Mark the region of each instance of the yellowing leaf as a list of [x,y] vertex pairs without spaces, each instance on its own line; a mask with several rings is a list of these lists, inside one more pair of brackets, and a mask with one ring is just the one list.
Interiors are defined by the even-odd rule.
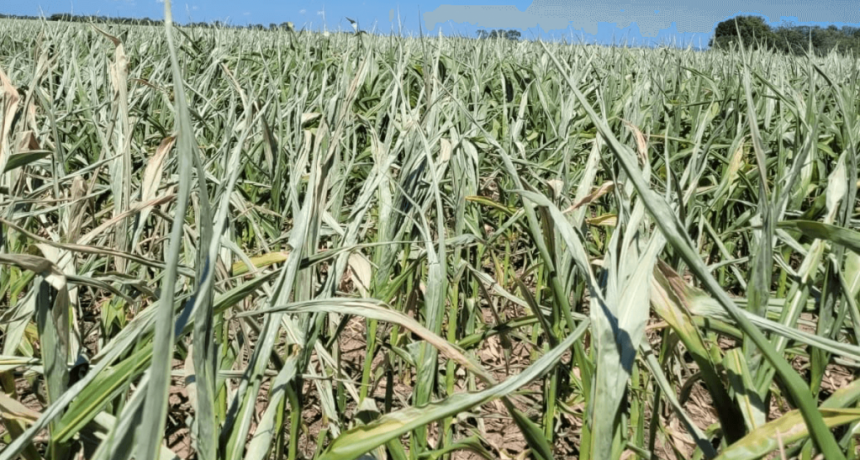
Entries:
[[[736,443],[731,445],[718,456],[716,460],[735,460],[761,458],[779,447],[777,432],[782,440],[783,444],[788,445],[808,437],[809,433],[805,422],[799,410],[793,410],[779,418],[753,431]],[[860,420],[860,409],[829,409],[821,408],[820,412],[826,426],[832,428]]]
[[617,225],[617,215],[613,214],[606,214],[594,218],[586,219],[586,221],[589,225],[602,226],[613,227]]
[[32,423],[37,420],[40,415],[40,413],[25,406],[20,402],[10,397],[4,393],[0,391],[0,414],[4,419],[16,420],[27,423]]
[[[287,251],[282,251],[278,252],[274,252],[250,258],[251,261],[255,268],[261,268],[286,261],[288,258],[290,253]],[[233,264],[232,271],[233,276],[238,276],[247,273],[249,270],[247,266],[244,262],[240,261]]]
[[597,188],[598,189],[586,196],[574,204],[564,211],[565,214],[575,210],[596,200],[606,194],[610,192],[614,189],[615,183],[611,181],[607,181]]

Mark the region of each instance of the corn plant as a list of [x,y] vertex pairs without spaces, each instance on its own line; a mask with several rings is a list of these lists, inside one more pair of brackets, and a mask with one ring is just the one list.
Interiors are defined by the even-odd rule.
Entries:
[[857,162],[860,145],[860,63],[848,56],[784,56],[761,50],[636,49],[488,39],[176,27],[167,1],[165,27],[0,20],[0,305],[2,460],[13,459],[397,459],[521,458],[654,459],[857,458],[860,386],[854,375],[860,363],[860,247]]

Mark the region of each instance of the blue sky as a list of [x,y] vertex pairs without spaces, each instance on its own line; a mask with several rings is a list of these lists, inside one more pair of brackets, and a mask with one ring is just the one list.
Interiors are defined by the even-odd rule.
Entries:
[[[798,18],[784,0],[745,0],[738,3],[740,10],[734,10],[723,1],[721,10],[711,10],[705,16],[698,1],[661,3],[667,0],[614,0],[599,2],[584,0],[435,0],[425,3],[385,0],[317,0],[283,1],[244,0],[240,2],[223,0],[173,0],[174,19],[178,22],[222,20],[234,24],[265,24],[291,21],[298,27],[321,28],[325,25],[330,30],[351,28],[345,17],[357,19],[363,29],[386,33],[397,29],[399,23],[406,34],[417,34],[419,25],[419,7],[425,34],[456,33],[474,35],[481,27],[496,28],[481,7],[473,8],[461,16],[451,13],[446,17],[442,11],[453,11],[466,5],[512,5],[517,10],[506,10],[509,16],[527,17],[532,12],[540,10],[539,1],[550,5],[550,11],[569,8],[566,13],[575,19],[570,22],[554,20],[555,28],[547,31],[540,23],[549,16],[533,16],[531,27],[519,27],[525,37],[557,38],[564,37],[568,40],[607,43],[652,44],[670,42],[683,45],[706,45],[715,24],[734,15],[764,12],[773,25],[783,20],[792,20],[796,23],[827,25],[826,21],[805,21]],[[62,13],[91,14],[110,16],[162,18],[164,4],[157,0],[0,0],[0,13],[30,15]],[[793,2],[801,8],[831,11],[832,18],[860,18],[860,0],[818,0],[804,4]],[[780,3],[781,11],[787,11],[789,15],[773,14],[774,2]],[[583,8],[598,8],[594,14],[582,14]],[[643,10],[647,10],[647,23],[630,18],[643,18]],[[803,10],[797,12],[801,18],[810,17],[810,12]],[[589,23],[584,18],[608,18]],[[638,8],[638,16],[630,16],[632,8]],[[822,8],[822,1],[835,5]],[[557,28],[558,23],[565,23],[567,28]],[[755,9],[760,1],[764,9]],[[639,22],[647,30],[643,35]],[[695,27],[690,26],[693,15]]]

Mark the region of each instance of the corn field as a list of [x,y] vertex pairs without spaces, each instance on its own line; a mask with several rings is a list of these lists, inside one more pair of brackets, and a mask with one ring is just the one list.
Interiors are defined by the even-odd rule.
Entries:
[[860,236],[857,163],[860,144],[860,60],[849,56],[791,57],[740,48],[729,51],[618,48],[492,39],[188,28],[0,20],[0,397],[2,460],[75,459],[513,459],[658,459],[857,458],[860,403]]

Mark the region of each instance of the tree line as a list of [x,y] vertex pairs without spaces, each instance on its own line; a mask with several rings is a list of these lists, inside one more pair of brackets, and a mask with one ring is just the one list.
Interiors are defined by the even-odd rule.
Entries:
[[[81,15],[66,13],[59,13],[44,17],[48,21],[55,21],[85,23],[105,23],[127,25],[163,26],[163,19],[134,18],[92,15]],[[215,20],[211,22],[190,22],[184,26],[199,28],[226,28],[260,30],[295,30],[292,22],[271,23],[267,26],[260,24],[234,25]],[[511,40],[519,40],[522,33],[518,30],[482,30],[477,31],[478,38],[483,39],[505,38]],[[0,14],[0,18],[40,20],[43,17],[22,15]]]
[[[80,15],[65,13],[60,13],[44,17],[46,21],[56,21],[83,23],[103,23],[127,25],[162,26],[165,22],[161,19],[116,17],[93,15]],[[260,30],[293,30],[293,25],[291,22],[271,23],[267,26],[260,24],[235,25],[216,20],[211,22],[191,22],[184,25],[188,27],[203,28],[226,28]],[[43,17],[35,16],[4,14],[0,14],[0,18],[39,20]],[[180,24],[173,24],[179,26],[184,26]]]
[[810,51],[817,55],[824,55],[835,49],[838,53],[860,55],[860,27],[845,26],[841,28],[831,25],[826,27],[799,25],[788,22],[775,27],[768,25],[763,18],[755,16],[741,16],[718,23],[709,45],[714,48],[727,49],[741,42],[748,48],[765,49],[783,53],[801,55]]

